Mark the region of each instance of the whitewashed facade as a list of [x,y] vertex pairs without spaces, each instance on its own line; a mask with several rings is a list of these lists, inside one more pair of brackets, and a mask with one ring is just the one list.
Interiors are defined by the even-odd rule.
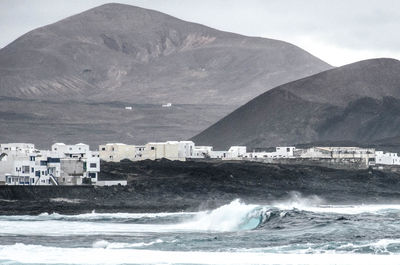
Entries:
[[194,146],[195,148],[194,142],[190,141],[169,141],[165,142],[151,142],[146,144],[142,155],[142,159],[148,159],[153,160],[165,158],[164,159],[185,161],[188,157],[189,158],[193,157],[194,153]]
[[99,155],[100,159],[109,162],[119,162],[124,159],[128,159],[134,161],[143,159],[142,158],[142,156],[145,146],[135,145],[128,145],[121,143],[107,143],[109,144],[101,145],[99,147]]
[[0,147],[1,152],[0,157],[0,184],[9,185],[58,185],[57,181],[57,177],[60,173],[60,162],[58,158],[49,157],[48,154],[43,154],[39,151],[35,149],[33,144],[17,143],[15,144],[2,144]]
[[52,145],[51,152],[55,153],[60,158],[60,162],[61,172],[59,179],[59,183],[62,185],[71,185],[94,184],[98,181],[98,174],[100,171],[100,160],[99,156],[97,152],[93,154],[88,145],[81,143],[73,145],[67,145],[63,143],[57,143]]
[[213,149],[213,147],[211,146],[194,146],[193,153],[192,159],[193,158],[210,158],[210,154],[212,153]]
[[259,158],[257,159],[264,158],[292,158],[296,155],[294,155],[296,148],[294,147],[276,147],[274,152],[253,152],[247,153],[243,155],[246,158]]
[[400,158],[397,153],[393,153],[381,151],[376,151],[375,154],[376,164],[385,165],[400,165]]

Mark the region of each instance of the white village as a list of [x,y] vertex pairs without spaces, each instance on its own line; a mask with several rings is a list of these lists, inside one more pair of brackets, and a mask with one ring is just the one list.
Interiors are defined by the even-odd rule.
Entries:
[[378,151],[373,148],[347,147],[321,147],[297,148],[292,146],[284,147],[276,147],[274,151],[248,151],[246,146],[233,146],[225,151],[215,151],[212,146],[196,146],[193,141],[168,141],[164,142],[151,142],[144,145],[131,145],[120,143],[111,143],[100,145],[98,150],[92,151],[87,144],[80,143],[73,145],[67,145],[63,143],[56,143],[51,146],[51,150],[42,150],[36,149],[34,144],[28,143],[12,143],[0,144],[0,185],[95,185],[100,186],[127,185],[127,180],[99,180],[99,174],[101,169],[100,165],[101,161],[110,162],[119,162],[123,160],[139,161],[144,160],[156,160],[163,159],[183,161],[195,160],[233,160],[255,161],[265,163],[288,164],[302,164],[322,166],[343,169],[362,169],[371,168],[395,170],[400,169],[400,158],[397,153]]

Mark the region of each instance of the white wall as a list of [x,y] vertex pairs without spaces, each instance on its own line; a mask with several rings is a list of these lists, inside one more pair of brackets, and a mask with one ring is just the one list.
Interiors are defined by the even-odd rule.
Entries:
[[392,153],[388,152],[386,153],[382,151],[376,151],[375,154],[376,164],[391,165],[400,165],[400,158],[397,153]]
[[97,181],[96,185],[99,186],[111,186],[120,185],[125,186],[127,185],[127,181],[125,180],[108,180],[104,181]]

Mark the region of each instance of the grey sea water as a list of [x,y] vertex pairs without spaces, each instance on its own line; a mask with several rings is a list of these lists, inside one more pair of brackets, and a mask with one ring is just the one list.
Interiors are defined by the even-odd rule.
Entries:
[[315,198],[270,203],[263,205],[246,204],[237,200],[214,210],[195,212],[137,214],[127,213],[92,213],[76,215],[44,214],[36,216],[0,216],[0,264],[7,264],[400,264],[400,205],[327,205]]

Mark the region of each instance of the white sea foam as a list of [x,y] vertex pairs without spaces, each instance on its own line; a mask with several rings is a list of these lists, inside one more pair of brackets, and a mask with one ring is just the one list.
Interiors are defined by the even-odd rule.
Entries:
[[77,204],[83,201],[79,199],[72,199],[59,197],[57,198],[50,198],[50,201],[53,202],[63,202],[68,203]]
[[6,220],[33,221],[56,220],[62,220],[81,221],[94,221],[108,219],[116,219],[114,220],[123,219],[129,219],[154,218],[166,217],[181,216],[189,216],[199,213],[197,212],[190,212],[152,213],[96,213],[94,210],[90,213],[81,214],[73,215],[64,215],[56,213],[49,214],[47,213],[43,213],[37,216],[27,215],[0,216],[0,220]]
[[281,210],[296,210],[294,209],[305,211],[319,213],[328,213],[347,214],[351,215],[365,213],[369,213],[378,214],[382,212],[393,211],[400,211],[400,204],[372,204],[350,205],[327,205],[323,199],[315,195],[309,196],[310,197],[304,196],[297,192],[292,192],[289,199],[286,200],[273,202],[270,206],[275,207]]
[[34,245],[14,244],[16,245],[6,245],[0,246],[0,261],[9,264],[22,264],[26,263],[49,264],[307,264],[311,265],[322,264],[331,264],[342,265],[346,264],[357,265],[386,265],[399,264],[400,255],[382,255],[360,254],[278,254],[246,252],[196,252],[139,250],[135,249],[103,248],[69,248],[47,247],[38,245]]
[[400,239],[381,239],[375,242],[362,242],[348,243],[338,247],[335,249],[338,251],[344,250],[347,251],[355,252],[364,248],[368,248],[377,254],[393,254],[387,249],[392,246],[396,246],[396,248],[400,248]]
[[344,214],[353,215],[365,213],[378,214],[382,213],[386,213],[389,211],[395,211],[400,213],[400,205],[389,204],[369,205],[324,205],[312,206],[297,204],[276,204],[272,206],[279,208],[281,210],[294,210],[294,209],[311,212],[320,213],[329,213]]
[[151,246],[151,245],[163,243],[164,241],[160,239],[157,239],[157,240],[149,242],[128,243],[115,242],[111,242],[104,240],[100,240],[93,243],[93,248],[99,248],[116,249],[133,248],[137,248]]
[[[237,249],[237,251],[242,252],[259,252],[264,253],[287,254],[340,254],[361,253],[368,254],[366,253],[381,254],[399,254],[397,250],[400,246],[400,239],[381,239],[377,241],[342,242],[336,242],[314,243],[300,243],[294,244],[273,246],[269,247],[253,248],[249,249],[245,248],[241,249]],[[390,248],[394,248],[396,252],[392,252]]]

